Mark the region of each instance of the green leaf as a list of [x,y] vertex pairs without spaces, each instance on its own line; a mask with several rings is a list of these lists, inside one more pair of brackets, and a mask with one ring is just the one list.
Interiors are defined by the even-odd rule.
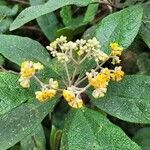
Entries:
[[144,52],[142,53],[138,56],[137,63],[139,71],[138,74],[146,75],[150,75],[150,62],[149,53]]
[[5,0],[1,0],[0,3],[0,5],[6,5],[6,1]]
[[0,21],[0,34],[4,33],[9,29],[10,25],[13,21],[11,18],[7,18]]
[[46,14],[54,11],[64,6],[73,4],[75,5],[84,6],[89,5],[87,4],[94,2],[91,0],[85,0],[87,1],[79,0],[51,0],[46,3],[42,5],[32,6],[28,8],[27,8],[21,12],[12,24],[10,28],[10,30],[14,30],[20,27],[26,23],[34,19]]
[[140,29],[140,34],[145,43],[147,44],[150,49],[150,8],[149,10],[150,6],[150,2],[146,2],[148,3],[143,4],[144,12],[142,23],[141,30]]
[[75,109],[71,111],[66,121],[65,127],[63,131],[62,139],[61,144],[61,150],[111,150],[113,149],[118,150],[140,150],[140,147],[130,140],[120,128],[114,125],[104,116],[100,113],[93,110],[91,110],[87,108],[82,108],[84,109]]
[[46,103],[39,103],[39,102],[28,104],[23,104],[19,107],[16,108],[12,111],[0,117],[0,149],[7,149],[9,148],[29,135],[33,133],[37,128],[46,115],[53,110],[54,107],[57,102],[56,99],[54,99]]
[[62,130],[57,128],[53,125],[52,126],[50,137],[50,146],[52,150],[58,150],[60,145],[61,138],[62,132]]
[[[50,41],[54,40],[55,38],[55,32],[57,31],[58,27],[58,22],[56,17],[54,13],[50,12],[52,13],[49,13],[40,17],[36,19],[38,23],[38,24],[42,30],[43,32]],[[45,0],[35,0],[37,1],[33,0],[30,0],[30,4],[33,6],[41,4],[44,4],[45,2]]]
[[31,39],[24,37],[17,36],[11,35],[0,35],[0,48],[1,46],[0,52],[3,56],[15,63],[19,65],[24,61],[27,60],[38,61],[48,66],[50,61],[50,58],[48,53],[44,47],[39,43]]
[[95,68],[96,64],[96,63],[94,59],[89,60],[88,57],[82,64],[79,71],[79,76],[80,78],[85,76],[86,72],[93,68]]
[[85,28],[86,24],[84,24],[80,25],[82,24],[75,26],[71,26],[65,27],[61,29],[57,30],[56,35],[58,37],[62,36],[60,35],[66,36],[68,40],[72,40],[73,38],[73,36],[77,35],[84,32],[85,30]]
[[12,9],[6,6],[2,5],[0,7],[0,18],[4,16],[4,17],[8,17],[16,15],[18,11],[18,5],[15,5]]
[[94,19],[98,9],[99,5],[100,4],[90,4],[87,9],[86,13],[84,17],[83,22],[90,22]]
[[9,111],[18,106],[22,103],[26,101],[28,101],[33,102],[31,101],[35,100],[34,90],[36,89],[36,86],[33,86],[29,89],[23,89],[19,84],[18,80],[18,76],[17,76],[13,74],[8,73],[0,72],[0,115],[4,114]]
[[66,27],[63,28],[57,31],[57,36],[63,35],[68,36],[66,37],[70,40],[72,40],[73,36],[77,35],[85,31],[85,29],[86,25],[92,21],[95,17],[96,13],[98,9],[99,4],[89,4],[85,13],[85,16],[81,15],[75,18],[72,17],[71,7],[70,6],[66,6],[62,8],[61,12],[61,16]]
[[35,150],[33,149],[38,150],[45,150],[46,146],[46,141],[43,128],[41,124],[39,124],[39,125],[36,130],[35,130],[33,134],[30,135],[25,138],[20,142],[21,146],[21,150]]
[[62,7],[62,8],[60,12],[61,17],[63,22],[65,26],[70,26],[71,23],[73,19],[72,16],[71,6],[66,6]]
[[59,71],[57,72],[55,72],[53,67],[55,67],[51,64],[52,60],[52,58],[51,60],[49,54],[47,51],[41,44],[36,41],[33,40],[29,38],[17,36],[11,35],[0,35],[0,45],[1,49],[0,50],[0,54],[1,54],[8,59],[13,62],[19,65],[24,61],[26,60],[30,60],[36,62],[42,62],[40,63],[44,64],[45,68],[41,73],[41,75],[47,74],[45,77],[50,77],[60,79]]
[[136,75],[132,75],[130,76],[125,76],[125,77],[122,81],[118,82],[115,82],[111,83],[105,96],[105,97],[99,99],[95,99],[89,94],[93,103],[99,108],[111,115],[123,120],[136,123],[150,123],[150,77],[148,76]]
[[95,35],[95,31],[97,27],[98,26],[94,25],[92,26],[85,31],[83,35],[83,39],[87,39],[85,40],[92,39]]
[[150,137],[150,127],[147,127],[143,128],[137,131],[138,132],[134,135],[133,139],[142,149],[143,150],[149,150],[150,146],[150,141],[149,143]]
[[141,5],[137,5],[130,7],[110,15],[104,18],[99,24],[96,31],[96,36],[100,42],[102,47],[102,50],[108,52],[106,53],[110,53],[110,46],[109,46],[111,42],[117,42],[121,45],[122,45],[124,49],[128,48],[133,41],[137,34],[141,25],[143,10]]
[[0,66],[4,65],[5,61],[5,59],[1,54],[0,56]]

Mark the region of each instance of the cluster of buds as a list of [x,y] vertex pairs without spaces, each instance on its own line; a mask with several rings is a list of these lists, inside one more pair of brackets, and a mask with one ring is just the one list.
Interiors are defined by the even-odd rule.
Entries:
[[20,80],[20,85],[25,88],[29,88],[30,86],[30,78],[32,78],[35,74],[36,72],[43,69],[44,67],[43,65],[38,62],[39,63],[34,63],[31,61],[26,61],[22,63],[21,66],[20,77],[19,82]]
[[73,56],[77,54],[77,56],[84,57],[85,55],[90,59],[94,58],[96,62],[103,61],[105,61],[109,59],[109,56],[100,49],[101,47],[99,42],[95,37],[92,39],[86,40],[80,39],[82,40],[77,40],[74,42],[71,41],[67,42],[66,37],[62,36],[59,38],[58,38],[48,46],[47,47],[48,51],[49,50],[53,57],[57,57],[58,61],[63,62],[61,63],[72,61],[70,60],[74,60]]
[[[44,68],[42,64],[38,63],[34,63],[31,61],[26,61],[21,64],[20,80],[19,78],[20,83],[24,88],[28,88],[30,85],[30,79],[33,77],[40,83],[41,87],[40,91],[35,92],[36,98],[40,101],[46,101],[50,99],[55,96],[58,90],[61,91],[63,96],[65,100],[71,107],[75,108],[79,108],[83,107],[84,103],[81,94],[86,91],[89,87],[93,88],[92,96],[96,98],[104,97],[107,91],[108,84],[111,80],[118,81],[122,80],[124,73],[122,70],[121,66],[117,66],[112,69],[104,68],[103,65],[107,60],[112,60],[111,63],[114,64],[119,64],[121,60],[120,59],[123,49],[118,43],[110,43],[110,47],[112,51],[110,55],[108,55],[102,51],[99,41],[95,37],[91,39],[87,40],[77,40],[74,42],[70,41],[68,42],[66,37],[62,36],[58,38],[46,48],[51,52],[52,56],[57,58],[59,62],[61,62],[65,69],[68,81],[64,81],[66,88],[64,89],[59,89],[58,85],[58,81],[54,81],[51,77],[48,84],[45,84],[39,80],[35,74],[38,71]],[[91,70],[91,71],[86,73],[85,77],[80,78],[78,74],[81,64],[88,59],[95,59],[96,68]],[[74,72],[72,76],[70,74],[67,66],[68,62],[75,62],[75,67]],[[84,82],[87,78],[88,84],[83,87],[79,87],[80,83]],[[77,78],[74,76],[78,76]]]

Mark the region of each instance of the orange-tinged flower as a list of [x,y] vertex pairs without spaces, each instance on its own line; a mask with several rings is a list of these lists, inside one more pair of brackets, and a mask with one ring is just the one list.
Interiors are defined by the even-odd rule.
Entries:
[[115,67],[115,69],[113,73],[111,75],[112,80],[118,81],[122,80],[122,79],[124,75],[124,73],[121,69],[121,67]]
[[111,43],[110,46],[112,49],[112,56],[120,56],[122,54],[123,48],[124,47],[121,47],[118,43],[114,42],[115,43]]
[[75,93],[74,95],[73,91],[65,90],[63,90],[63,96],[67,102],[73,101],[75,98]]
[[36,93],[35,91],[36,97],[38,100],[43,102],[49,99],[50,99],[56,95],[56,90],[50,89],[46,89],[42,91],[38,91]]

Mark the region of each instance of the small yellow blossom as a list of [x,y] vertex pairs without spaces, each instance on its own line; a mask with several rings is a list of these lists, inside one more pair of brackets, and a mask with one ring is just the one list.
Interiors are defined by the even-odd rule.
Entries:
[[50,99],[56,95],[56,90],[50,89],[46,89],[44,90],[35,92],[36,97],[38,100],[43,102],[49,99]]
[[104,73],[100,73],[94,78],[88,78],[89,83],[95,88],[103,88],[107,87],[109,78],[109,76]]
[[111,43],[110,46],[112,49],[112,56],[120,56],[122,54],[123,48],[124,47],[122,47],[117,43],[113,42],[115,43]]
[[43,69],[44,67],[43,65],[38,62],[36,63],[31,62],[33,61],[25,61],[22,63],[21,64],[20,78],[19,81],[21,86],[25,88],[31,87],[30,86],[30,81],[29,81],[31,77],[33,77],[37,71]]
[[67,103],[72,107],[75,108],[82,108],[83,106],[83,100],[79,98],[76,97],[75,99]]
[[108,68],[103,68],[101,71],[101,73],[105,75],[106,82],[107,81],[111,80],[110,79],[111,72],[110,71]]
[[35,73],[35,69],[33,68],[30,68],[22,70],[21,69],[20,76],[24,78],[28,78],[32,77]]
[[20,76],[23,78],[31,78],[36,72],[36,71],[40,70],[44,68],[44,66],[38,62],[39,63],[34,63],[31,61],[26,61],[21,64],[21,69]]
[[113,73],[111,75],[112,80],[118,81],[122,80],[122,79],[124,75],[124,73],[121,69],[121,67],[115,67],[115,69]]
[[73,91],[67,90],[63,90],[63,96],[67,102],[70,102],[74,100],[75,98],[75,93],[74,95]]
[[20,76],[23,78],[28,78],[32,77],[35,73],[36,70],[35,69],[33,66],[33,62],[31,61],[26,61],[21,64],[21,69]]

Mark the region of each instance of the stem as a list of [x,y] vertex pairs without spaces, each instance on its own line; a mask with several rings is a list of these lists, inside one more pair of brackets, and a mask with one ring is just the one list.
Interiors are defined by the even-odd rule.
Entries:
[[87,76],[85,76],[85,77],[78,81],[77,79],[77,83],[76,81],[74,85],[77,86],[85,80],[87,79]]
[[89,53],[87,53],[79,63],[80,64],[82,64],[86,59],[89,55]]
[[44,84],[38,77],[34,75],[35,80],[36,80],[43,88]]
[[76,66],[74,73],[73,72],[72,82],[73,84],[77,71],[79,71],[80,67],[80,58],[79,58],[77,63]]
[[[34,75],[35,80],[43,87],[47,85],[43,83],[38,77]],[[53,90],[62,91],[64,90],[62,89],[58,89],[52,88]]]
[[72,77],[71,83],[73,83],[74,80],[78,69],[77,70],[78,67],[76,65],[75,70]]
[[89,83],[87,86],[83,88],[84,89],[80,91],[83,92],[87,90],[91,85]]
[[78,98],[78,94],[79,95],[88,89],[91,85],[89,84],[81,90],[77,95]]
[[65,62],[64,64],[66,72],[68,78],[69,86],[71,85],[71,82],[69,73],[67,63]]
[[[87,77],[86,75],[84,78],[80,79],[75,82],[75,86],[79,85],[81,83],[88,78]],[[103,62],[99,65],[98,63],[97,66],[95,69],[96,72],[100,67],[101,70],[101,68],[107,61],[107,60]],[[111,53],[109,56],[110,59],[111,55]]]
[[[21,0],[11,0],[13,2],[17,2],[24,5],[29,5],[29,3],[25,1]],[[9,0],[7,0],[9,1],[11,1]]]
[[5,19],[6,16],[2,16],[4,17],[0,18],[0,22],[4,19]]
[[0,69],[5,72],[12,73],[18,75],[19,75],[19,73],[11,70],[6,70],[4,67],[0,66]]
[[77,64],[79,63],[72,57],[70,57],[76,65]]

